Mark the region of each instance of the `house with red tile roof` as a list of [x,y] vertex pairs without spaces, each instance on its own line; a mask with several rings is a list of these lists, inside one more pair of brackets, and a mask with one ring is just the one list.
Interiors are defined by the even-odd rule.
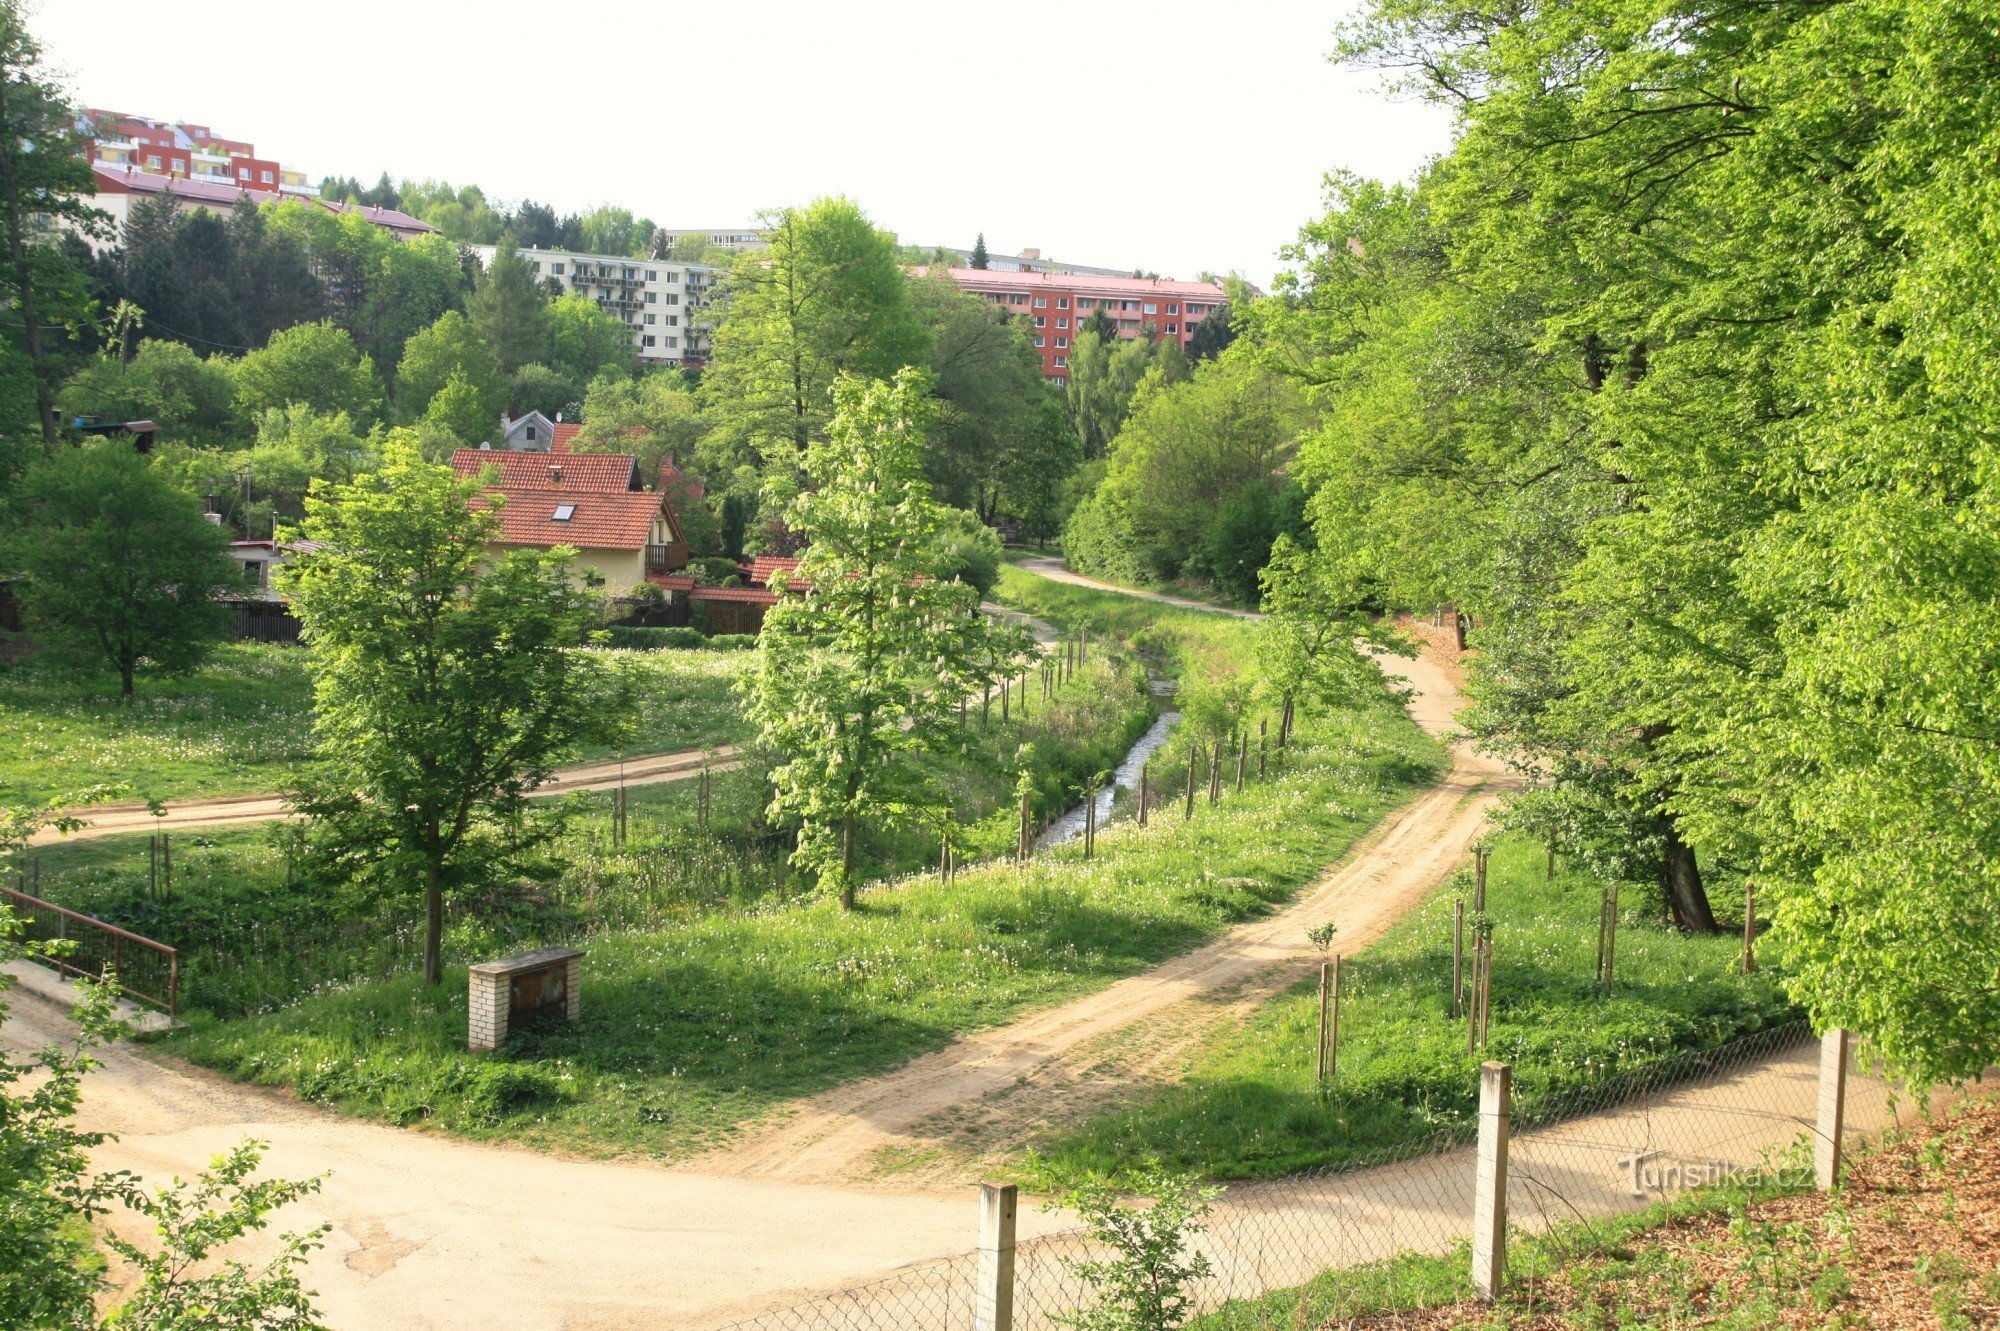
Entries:
[[460,449],[451,461],[457,475],[487,480],[481,497],[500,500],[495,549],[573,547],[572,567],[617,597],[654,578],[685,568],[691,554],[666,494],[641,490],[636,458],[630,455],[510,452],[505,450]]

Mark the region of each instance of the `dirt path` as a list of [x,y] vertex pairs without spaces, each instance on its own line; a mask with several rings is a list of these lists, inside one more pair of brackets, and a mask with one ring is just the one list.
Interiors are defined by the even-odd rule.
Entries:
[[[921,1162],[929,1176],[964,1177],[982,1156],[1014,1144],[1053,1119],[1078,1115],[1174,1058],[1216,1022],[1227,1020],[1291,983],[1318,960],[1306,928],[1331,920],[1347,952],[1364,947],[1426,896],[1466,854],[1493,804],[1519,781],[1500,764],[1456,743],[1444,779],[1397,811],[1284,911],[1237,927],[1206,946],[1090,995],[992,1030],[973,1034],[884,1076],[836,1089],[810,1101],[781,1124],[696,1163],[704,1169],[760,1178],[825,1181],[862,1178],[879,1167]],[[1448,734],[1461,697],[1444,672],[1428,660],[1384,657],[1378,663],[1410,684],[1412,716],[1432,734]],[[1073,574],[1053,560],[1028,560],[1021,567],[1056,580],[1123,591]],[[1208,611],[1216,607],[1157,594],[1131,592],[1146,599]]]
[[[87,820],[86,826],[67,835],[55,832],[38,833],[29,844],[38,845],[126,834],[211,827],[292,817],[286,796],[272,793],[175,802],[164,805],[165,815],[155,817],[144,804],[114,804],[77,809],[74,814]],[[636,786],[682,780],[697,776],[705,761],[713,772],[733,768],[737,747],[724,745],[711,750],[691,750],[593,763],[563,769],[533,793],[537,796],[616,789],[619,785]]]

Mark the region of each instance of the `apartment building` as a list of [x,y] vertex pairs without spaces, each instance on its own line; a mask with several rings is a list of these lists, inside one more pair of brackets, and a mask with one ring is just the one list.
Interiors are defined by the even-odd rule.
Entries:
[[[706,265],[532,248],[519,251],[537,277],[564,293],[587,296],[630,329],[635,356],[643,363],[697,367],[706,360],[709,348],[705,314],[719,270]],[[491,262],[495,246],[468,246],[483,266]]]
[[662,228],[659,233],[670,243],[687,238],[694,238],[714,246],[736,252],[766,248],[769,242],[762,232],[751,227],[728,228],[688,228],[680,229]]
[[960,289],[980,296],[1027,324],[1047,378],[1059,384],[1067,383],[1070,351],[1084,322],[1101,309],[1112,322],[1120,338],[1172,338],[1184,348],[1200,321],[1220,310],[1228,297],[1219,283],[1103,276],[1075,273],[1053,273],[953,267],[948,271]]
[[[1132,270],[1069,263],[1046,257],[1038,248],[1027,247],[1014,254],[988,253],[988,271],[1031,272],[1112,277],[1127,277]],[[973,256],[972,250],[943,245],[943,252],[955,257],[959,266],[970,267]]]
[[120,173],[157,176],[231,188],[316,198],[318,190],[300,169],[283,167],[277,159],[260,156],[251,142],[223,138],[207,126],[184,122],[171,122],[99,109],[84,109],[78,127],[87,137],[87,155],[93,163]]

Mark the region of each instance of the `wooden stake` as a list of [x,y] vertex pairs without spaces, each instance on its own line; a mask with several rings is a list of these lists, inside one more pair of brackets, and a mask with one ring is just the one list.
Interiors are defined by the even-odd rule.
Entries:
[[1240,794],[1244,786],[1247,758],[1247,731],[1238,733],[1238,750],[1236,767],[1235,792]]
[[1617,883],[1613,883],[1609,888],[1604,955],[1604,975],[1603,982],[1607,991],[1614,988],[1616,940],[1618,924],[1619,894]]
[[1461,900],[1454,902],[1454,922],[1452,964],[1452,1017],[1455,1021],[1463,1016],[1463,975],[1465,903]]
[[1483,846],[1475,849],[1475,878],[1474,913],[1484,915],[1485,909],[1487,878],[1487,849]]
[[1030,857],[1031,848],[1030,823],[1030,796],[1025,790],[1020,797],[1019,820],[1019,834],[1018,859],[1024,866]]
[[1149,763],[1142,763],[1138,791],[1138,825],[1142,828],[1146,827],[1148,822],[1148,807],[1150,795],[1149,784]]
[[1339,1033],[1342,978],[1342,959],[1339,953],[1332,957],[1331,1008],[1328,1024],[1326,1066],[1326,1077],[1330,1081],[1336,1077]]
[[1000,699],[1001,703],[1001,720],[1004,725],[1009,719],[1010,681],[1004,680],[1001,683]]
[[1197,772],[1197,762],[1199,754],[1199,745],[1190,747],[1188,774],[1185,795],[1185,818],[1191,820],[1194,810],[1194,806]]
[[938,874],[940,885],[949,885],[951,874],[950,814],[947,810],[941,817],[941,844]]
[[1332,965],[1330,961],[1323,960],[1320,970],[1319,1015],[1316,1080],[1324,1084],[1329,1074],[1329,1024],[1331,1011]]
[[1218,740],[1215,746],[1209,777],[1209,802],[1212,806],[1219,802],[1224,749],[1223,742]]
[[1094,778],[1089,784],[1087,792],[1085,827],[1085,859],[1093,858],[1096,826],[1096,806],[1097,786]]
[[1555,875],[1556,865],[1556,852],[1554,840],[1551,839],[1547,847],[1545,881],[1552,882]]
[[1261,784],[1266,778],[1268,730],[1268,718],[1262,718],[1260,722],[1259,730],[1258,767],[1258,779]]
[[1754,886],[1746,882],[1745,891],[1745,917],[1743,937],[1742,966],[1743,973],[1748,974],[1755,971],[1754,939],[1755,921]]

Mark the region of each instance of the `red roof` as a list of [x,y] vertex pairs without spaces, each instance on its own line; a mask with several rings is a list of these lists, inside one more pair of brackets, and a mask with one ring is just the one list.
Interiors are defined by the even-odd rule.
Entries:
[[640,491],[642,482],[633,455],[522,452],[500,449],[460,449],[453,452],[452,468],[459,477],[477,478],[488,465],[499,468],[504,486],[551,487],[598,492]]
[[334,213],[357,212],[374,224],[396,232],[431,233],[439,229],[401,211],[364,205],[343,203],[275,190],[246,188],[232,183],[207,181],[114,167],[103,163],[92,164],[97,188],[102,193],[170,194],[178,198],[219,207],[229,207],[245,196],[258,205],[290,201],[314,204]]
[[777,603],[778,597],[776,593],[767,588],[749,587],[728,588],[720,587],[695,587],[690,594],[693,601],[725,601],[769,606]]
[[768,587],[774,574],[781,572],[787,574],[787,586],[798,590],[806,585],[795,574],[801,560],[796,557],[768,556],[754,556],[746,574],[747,581],[758,587]]
[[703,499],[706,489],[700,480],[688,476],[677,468],[670,458],[662,457],[656,489],[669,492],[678,485],[684,486],[690,498],[696,500]]
[[583,429],[581,423],[557,421],[553,424],[552,437],[552,451],[567,451],[569,445]]
[[670,592],[692,592],[696,586],[696,577],[691,574],[651,574],[645,580]]
[[[499,511],[499,529],[494,539],[498,544],[548,547],[565,544],[579,549],[638,550],[650,544],[655,521],[665,516],[670,541],[682,538],[662,495],[646,492],[616,491],[503,483],[483,495],[502,494],[506,501]],[[557,519],[556,514],[567,510],[566,516]]]
[[1139,298],[1163,296],[1224,301],[1227,294],[1218,283],[1149,278],[1112,277],[1072,274],[988,270],[952,267],[947,272],[957,284],[974,288],[1040,290],[1056,292],[1087,292],[1100,295]]

